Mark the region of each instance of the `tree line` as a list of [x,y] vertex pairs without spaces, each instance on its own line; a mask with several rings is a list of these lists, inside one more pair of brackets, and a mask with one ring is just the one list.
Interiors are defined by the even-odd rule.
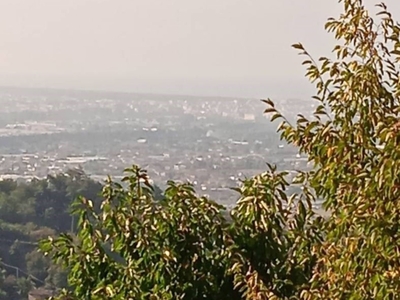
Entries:
[[26,299],[28,291],[34,287],[62,288],[67,286],[66,273],[37,251],[38,241],[49,236],[55,236],[62,232],[71,231],[78,222],[72,218],[70,211],[71,202],[79,195],[84,195],[99,203],[101,200],[100,196],[102,185],[92,180],[79,170],[71,170],[63,174],[49,176],[45,179],[38,179],[25,183],[21,183],[8,179],[0,181],[0,266],[4,272],[0,282],[0,299]]
[[[74,233],[79,221],[71,213],[71,204],[79,195],[92,199],[96,204],[100,204],[102,199],[101,195],[103,184],[93,180],[80,169],[74,169],[61,174],[51,175],[44,179],[35,179],[29,182],[20,183],[14,180],[8,179],[0,181],[0,270],[0,299],[4,300],[26,298],[29,291],[37,286],[49,289],[59,289],[67,287],[67,273],[49,259],[38,252],[38,243],[42,238],[55,237],[60,233],[67,232]],[[155,199],[162,199],[162,190],[156,187],[154,195]]]

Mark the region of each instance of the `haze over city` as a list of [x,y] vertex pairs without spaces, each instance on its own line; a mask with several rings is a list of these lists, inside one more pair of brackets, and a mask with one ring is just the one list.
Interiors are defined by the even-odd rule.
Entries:
[[[304,70],[300,64],[300,59],[290,45],[300,41],[316,56],[326,54],[331,49],[332,39],[324,32],[323,25],[328,17],[336,15],[341,8],[333,1],[307,0],[303,1],[272,1],[258,0],[247,2],[238,0],[202,1],[173,0],[169,1],[150,0],[146,1],[75,0],[63,1],[41,0],[34,1],[12,0],[2,0],[0,14],[0,85],[5,86],[63,88],[171,94],[247,97],[258,98],[272,96],[281,98],[307,96],[313,91],[303,76]],[[400,7],[397,1],[389,1],[394,12]]]

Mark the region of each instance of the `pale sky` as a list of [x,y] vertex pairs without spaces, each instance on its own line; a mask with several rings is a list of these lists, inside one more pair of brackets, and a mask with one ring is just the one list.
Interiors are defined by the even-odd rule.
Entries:
[[[301,41],[314,56],[329,55],[333,39],[322,27],[329,16],[338,16],[342,6],[335,0],[176,0],[0,0],[0,86],[49,87],[180,94],[256,97],[301,97],[313,90],[304,78],[304,69],[301,65],[302,58],[289,45]],[[388,0],[391,12],[400,12],[400,0]]]

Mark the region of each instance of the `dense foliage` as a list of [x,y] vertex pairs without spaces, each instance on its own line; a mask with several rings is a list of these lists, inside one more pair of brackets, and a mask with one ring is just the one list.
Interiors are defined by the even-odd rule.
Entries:
[[396,299],[400,297],[400,212],[399,191],[400,175],[399,145],[400,81],[399,65],[400,55],[400,25],[394,22],[384,4],[379,4],[377,17],[371,16],[361,0],[355,1],[344,1],[344,12],[338,20],[330,19],[326,25],[326,30],[334,32],[339,43],[333,50],[338,60],[320,58],[321,66],[317,66],[300,44],[295,46],[308,58],[304,63],[308,66],[308,77],[316,83],[317,93],[315,97],[319,104],[312,119],[300,118],[294,128],[285,121],[280,127],[284,138],[289,142],[298,146],[301,152],[306,153],[314,166],[307,179],[317,196],[324,198],[324,207],[331,212],[331,216],[322,228],[326,236],[323,242],[315,247],[314,253],[318,258],[309,292],[303,294],[306,299],[322,298],[329,299]]
[[260,293],[284,297],[299,293],[309,283],[315,261],[311,253],[311,245],[321,239],[318,229],[320,220],[314,218],[306,187],[304,194],[287,199],[284,189],[289,185],[284,178],[287,173],[279,173],[271,166],[270,171],[243,182],[237,207],[232,211],[230,222],[223,216],[223,207],[206,198],[197,196],[190,184],[169,182],[163,201],[155,201],[146,171],[134,166],[126,170],[127,174],[123,181],[129,183],[127,188],[110,180],[103,189],[103,200],[99,210],[92,201],[82,197],[74,204],[74,211],[79,217],[79,230],[76,237],[64,234],[57,238],[42,242],[41,249],[47,254],[52,254],[55,261],[70,269],[69,280],[74,296],[78,299],[146,299],[150,297],[154,299],[241,299],[244,293],[250,300]]
[[[314,246],[313,253],[317,258],[308,290],[302,293],[303,299],[398,299],[400,290],[400,230],[399,173],[400,169],[399,150],[400,75],[399,71],[400,49],[400,25],[394,22],[384,4],[377,4],[378,14],[372,17],[361,0],[343,1],[344,12],[339,19],[329,19],[325,26],[328,31],[334,33],[338,43],[333,50],[336,59],[321,57],[318,65],[300,43],[293,46],[306,56],[307,75],[316,85],[317,92],[314,97],[318,104],[312,120],[299,116],[297,124],[292,125],[284,119],[279,128],[283,138],[290,143],[299,147],[300,152],[307,154],[314,167],[302,180],[309,183],[316,196],[324,199],[324,207],[332,214],[321,228],[325,239]],[[271,101],[266,101],[269,105],[268,112],[274,113],[274,118],[282,118]]]
[[[45,179],[36,179],[30,182],[23,182],[19,183],[13,180],[7,180],[0,181],[0,299],[4,300],[24,298],[33,287],[44,287],[50,289],[59,289],[67,286],[67,273],[36,250],[38,241],[49,236],[54,237],[65,231],[75,232],[78,220],[71,213],[71,205],[78,195],[92,199],[94,203],[100,204],[101,200],[102,184],[91,179],[80,169],[75,169],[53,176],[49,176]],[[155,185],[153,197],[158,200],[163,200],[162,190]]]
[[27,295],[30,289],[36,286],[44,286],[50,288],[63,287],[67,286],[66,273],[37,251],[37,241],[50,236],[55,236],[60,233],[71,230],[76,227],[77,221],[72,218],[70,211],[70,205],[78,195],[85,195],[97,203],[101,201],[100,194],[102,185],[92,180],[79,170],[71,170],[66,173],[48,177],[41,180],[37,179],[26,183],[19,183],[8,179],[0,181],[0,271],[0,299],[18,299]]

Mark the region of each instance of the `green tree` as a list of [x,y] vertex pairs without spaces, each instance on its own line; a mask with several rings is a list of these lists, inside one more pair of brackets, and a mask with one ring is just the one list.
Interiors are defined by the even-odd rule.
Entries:
[[236,190],[241,194],[236,206],[231,213],[233,220],[231,232],[233,237],[234,243],[231,249],[233,257],[231,269],[235,275],[234,279],[236,287],[240,289],[244,299],[296,299],[300,297],[301,293],[309,287],[309,282],[312,277],[317,258],[312,252],[312,247],[321,241],[322,237],[320,230],[322,219],[314,214],[312,207],[313,197],[307,185],[302,185],[303,192],[299,194],[292,194],[289,198],[286,193],[289,184],[287,180],[288,172],[278,172],[275,166],[269,165],[269,171],[243,181],[242,187]]
[[399,117],[400,75],[399,71],[400,51],[400,27],[394,20],[384,4],[377,4],[378,12],[376,16],[370,14],[362,0],[342,0],[344,11],[338,19],[329,18],[325,28],[334,34],[338,44],[332,49],[336,59],[322,57],[315,62],[301,44],[294,45],[306,59],[303,64],[307,66],[307,77],[317,86],[314,98],[318,103],[312,118],[308,119],[300,115],[296,124],[292,125],[278,113],[269,99],[265,102],[270,106],[266,111],[274,114],[273,119],[284,119],[279,128],[284,139],[291,144],[298,146],[301,152],[307,154],[314,167],[303,179],[311,185],[317,196],[322,198],[324,208],[332,214],[323,227],[325,239],[313,250],[319,261],[314,270],[310,289],[302,293],[303,299],[398,299],[400,288],[400,160],[400,126]]
[[1,192],[9,195],[11,192],[17,188],[17,182],[11,179],[0,180],[0,190]]
[[12,275],[7,275],[9,276],[6,276],[3,282],[3,289],[4,291],[3,298],[0,298],[1,299],[3,300],[18,299],[20,298],[20,294],[19,296],[18,291],[17,279],[16,277]]
[[60,289],[64,289],[68,288],[68,282],[67,278],[68,274],[68,269],[63,270],[60,266],[53,264],[47,269],[48,275],[46,279],[45,278],[46,287]]
[[18,278],[16,282],[18,294],[24,299],[28,298],[28,294],[34,286],[29,278],[23,277],[19,278]]
[[123,181],[128,183],[127,190],[117,183],[109,181],[102,192],[104,198],[99,214],[90,200],[82,198],[75,205],[75,210],[79,215],[79,228],[77,238],[64,234],[55,240],[51,239],[41,243],[41,249],[47,254],[55,250],[54,259],[70,268],[69,283],[73,288],[73,295],[78,299],[101,299],[105,298],[122,299],[147,299],[151,296],[155,299],[220,299],[224,296],[234,298],[232,280],[226,280],[229,267],[228,252],[228,236],[225,229],[228,225],[221,213],[222,207],[214,202],[196,195],[191,185],[169,182],[165,194],[165,199],[161,202],[153,200],[153,190],[144,171],[135,166],[126,170],[128,174]]
[[[0,251],[0,256],[8,265],[19,268],[21,272],[25,272],[34,277],[36,284],[54,288],[65,287],[66,276],[65,271],[52,264],[48,258],[44,258],[42,254],[36,251],[37,241],[48,236],[55,236],[57,232],[69,230],[76,222],[71,216],[69,207],[78,194],[90,197],[97,205],[100,199],[99,195],[102,188],[101,184],[92,180],[79,170],[73,170],[64,174],[60,174],[41,180],[37,179],[27,183],[18,183],[12,180],[0,181],[0,236],[1,240]],[[7,291],[7,298],[18,297],[18,281],[7,275],[3,290]],[[12,274],[10,267],[6,267],[8,274]]]
[[26,269],[27,273],[42,281],[44,281],[48,275],[48,269],[50,266],[50,264],[47,258],[46,258],[40,253],[35,249],[25,255],[26,267]]
[[162,190],[159,186],[155,185],[153,187],[153,197],[156,201],[160,201],[164,199],[164,194]]

